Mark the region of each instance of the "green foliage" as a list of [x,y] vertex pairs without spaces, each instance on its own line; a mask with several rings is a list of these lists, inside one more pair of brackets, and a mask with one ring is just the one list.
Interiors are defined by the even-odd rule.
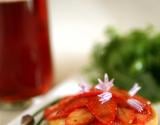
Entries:
[[160,32],[156,32],[153,28],[154,27],[148,27],[144,29],[135,29],[125,34],[121,34],[117,32],[117,30],[113,28],[109,28],[106,32],[106,37],[110,39],[108,41],[106,40],[104,44],[100,43],[96,44],[92,52],[91,58],[91,62],[87,69],[87,72],[88,76],[92,82],[96,84],[97,80],[96,81],[97,76],[101,78],[103,77],[104,73],[108,73],[110,77],[114,78],[116,86],[120,87],[124,89],[129,89],[136,82],[138,82],[142,87],[140,94],[154,102],[160,101],[160,92],[159,94],[160,88]]

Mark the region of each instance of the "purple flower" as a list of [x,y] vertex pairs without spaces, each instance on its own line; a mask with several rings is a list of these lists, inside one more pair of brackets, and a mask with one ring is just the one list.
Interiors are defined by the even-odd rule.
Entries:
[[79,84],[80,88],[80,92],[82,93],[89,92],[91,87],[88,83],[84,82],[83,82]]
[[108,101],[112,98],[112,93],[108,91],[113,87],[113,82],[114,80],[113,79],[109,80],[107,73],[106,75],[105,73],[104,80],[103,82],[101,79],[98,79],[99,84],[94,88],[104,91],[103,92],[103,94],[102,92],[99,96],[98,94],[99,100],[102,104]]
[[144,105],[139,101],[135,99],[128,99],[127,102],[131,107],[135,109],[139,112],[142,112],[143,110]]
[[136,95],[136,93],[142,88],[137,84],[139,83],[135,83],[133,87],[128,91],[130,92],[128,92],[130,96],[132,96]]
[[101,79],[98,79],[99,84],[94,88],[96,88],[103,91],[109,91],[113,86],[114,79],[113,81],[113,79],[109,80],[107,73],[106,75],[105,73],[104,80],[103,82]]
[[103,92],[103,93],[98,95],[99,99],[99,100],[101,103],[102,104],[103,104],[108,101],[112,98],[112,93],[110,92]]

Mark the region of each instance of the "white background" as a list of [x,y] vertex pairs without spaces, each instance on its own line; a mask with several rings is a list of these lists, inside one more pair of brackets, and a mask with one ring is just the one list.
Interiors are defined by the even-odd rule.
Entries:
[[128,29],[132,27],[143,27],[148,24],[154,24],[158,29],[160,26],[160,0],[49,0],[49,10],[51,38],[54,58],[56,77],[56,81],[58,82],[63,79],[75,73],[80,71],[80,70],[88,61],[88,55],[93,45],[97,41],[102,41],[103,37],[103,33],[107,25],[113,25],[122,30]]

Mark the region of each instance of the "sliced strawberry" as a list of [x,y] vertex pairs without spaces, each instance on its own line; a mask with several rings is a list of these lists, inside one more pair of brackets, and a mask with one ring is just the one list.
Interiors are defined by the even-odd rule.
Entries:
[[140,113],[136,114],[136,118],[134,122],[134,124],[139,124],[146,125],[144,124],[148,121],[146,121],[147,117],[142,114],[138,114]]
[[59,108],[59,104],[54,104],[53,106],[49,107],[44,110],[44,114],[45,118],[49,117],[47,116],[54,112],[56,112]]
[[53,112],[59,110],[57,109],[61,109],[61,107],[62,107],[68,103],[75,98],[71,97],[66,97],[64,98],[60,101],[58,103],[54,104],[51,106],[45,109],[45,115],[47,115]]
[[127,100],[129,96],[127,92],[123,90],[121,90],[117,88],[113,87],[111,90],[112,94],[113,97],[111,97],[115,100],[119,107],[120,106],[126,106],[127,104],[126,105],[126,100]]
[[59,115],[68,114],[75,110],[79,108],[86,107],[87,102],[88,104],[88,99],[86,98],[75,98],[75,99],[71,101],[68,105],[65,106],[67,107],[63,107],[65,108],[58,113]]
[[68,115],[71,112],[78,108],[85,107],[88,101],[88,98],[87,97],[95,96],[99,94],[100,93],[102,92],[100,91],[94,91],[96,90],[85,93],[79,94],[75,96],[70,96],[63,99],[57,104],[54,105],[46,109],[44,114],[46,119],[49,120],[51,120],[64,117]]
[[97,119],[101,124],[110,125],[112,125],[112,123],[115,117],[116,113],[117,107],[116,103],[112,100],[109,101],[103,104],[100,103],[102,102],[100,102],[98,97],[96,96],[94,97],[90,97],[88,102],[87,106],[89,110]]
[[78,98],[85,97],[95,96],[102,93],[102,91],[98,90],[92,90],[92,91],[84,93],[79,94],[74,97]]
[[124,108],[120,107],[122,108],[118,108],[117,113],[117,118],[120,122],[121,123],[124,125],[132,124],[135,118],[135,114],[134,110],[126,108],[122,107]]
[[63,117],[67,115],[67,113],[60,114],[59,112],[61,112],[64,108],[64,107],[70,103],[74,98],[75,97],[69,96],[71,97],[67,97],[63,99],[58,103],[51,106],[45,109],[44,113],[44,117],[48,120],[50,120]]
[[103,124],[99,121],[96,119],[91,123],[88,125],[105,125]]
[[132,97],[135,99],[136,99],[141,102],[143,107],[143,111],[140,112],[136,111],[136,118],[134,123],[139,124],[144,124],[150,120],[153,116],[153,111],[150,104],[149,105],[150,102],[148,100],[143,98],[144,97],[136,96]]
[[143,111],[141,112],[137,112],[136,115],[135,122],[133,123],[139,124],[137,123],[141,124],[144,124],[148,122],[152,117],[153,116],[153,112],[151,108],[151,106],[147,105],[143,107]]
[[[119,124],[119,122],[116,123],[114,121],[112,121],[110,123],[104,124],[99,121],[96,119],[93,122],[88,125],[123,125],[123,124]],[[118,124],[117,124],[118,123]]]
[[[113,125],[127,125],[122,123],[120,120],[115,120]],[[128,124],[127,124],[128,125]]]
[[70,113],[67,117],[65,121],[65,124],[68,125],[87,125],[91,123],[94,119],[94,116],[85,108],[81,108],[77,109]]

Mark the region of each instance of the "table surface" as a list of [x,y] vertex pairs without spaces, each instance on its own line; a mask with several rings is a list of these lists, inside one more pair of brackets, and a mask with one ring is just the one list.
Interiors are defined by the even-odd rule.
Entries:
[[23,110],[15,111],[6,111],[0,110],[0,125],[5,125],[10,121],[20,114]]

